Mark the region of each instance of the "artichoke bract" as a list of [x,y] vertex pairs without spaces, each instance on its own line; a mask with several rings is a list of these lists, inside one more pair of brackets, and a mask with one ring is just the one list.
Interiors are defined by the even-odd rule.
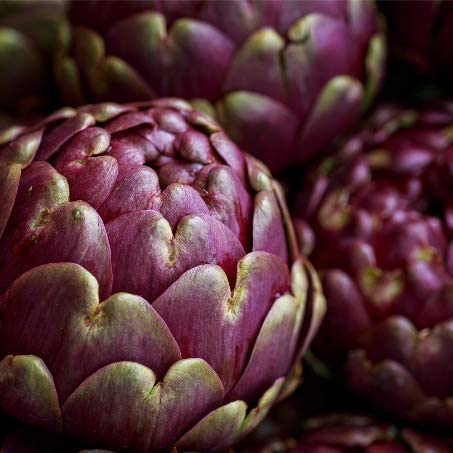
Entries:
[[175,446],[185,451],[221,451],[241,438],[257,425],[272,404],[293,390],[301,374],[298,364],[323,315],[324,301],[315,273],[299,254],[287,209],[279,187],[262,163],[241,152],[212,119],[192,109],[185,101],[174,99],[162,99],[138,105],[107,103],[60,110],[34,126],[9,128],[1,133],[0,166],[0,409],[6,414],[32,426],[64,434],[93,446],[148,452]]
[[361,130],[347,138],[330,156],[317,162],[307,172],[293,207],[296,227],[302,248],[308,253],[316,268],[321,271],[328,309],[317,343],[317,353],[332,363],[347,353],[347,374],[349,385],[358,395],[384,409],[415,422],[453,426],[453,273],[453,103],[443,103],[414,109],[385,104],[379,107]]
[[369,1],[278,1],[274,2],[224,1],[162,1],[121,2],[113,1],[71,2],[70,16],[74,25],[72,43],[66,55],[55,61],[55,77],[66,104],[85,103],[89,100],[139,101],[154,95],[184,97],[215,117],[240,147],[260,158],[274,171],[279,171],[298,161],[305,161],[351,125],[374,96],[382,78],[385,48],[379,20],[374,4]]

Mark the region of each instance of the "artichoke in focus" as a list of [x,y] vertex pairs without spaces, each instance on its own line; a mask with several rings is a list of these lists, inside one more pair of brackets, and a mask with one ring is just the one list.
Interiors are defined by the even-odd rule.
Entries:
[[[243,149],[264,161],[272,171],[280,172],[295,162],[305,161],[314,155],[339,134],[349,128],[375,95],[383,76],[385,53],[384,39],[378,14],[373,1],[293,1],[251,2],[243,0],[213,1],[147,0],[141,1],[75,1],[70,3],[69,15],[72,25],[69,37],[56,35],[59,50],[52,52],[53,83],[59,94],[61,104],[74,106],[101,101],[129,102],[142,101],[158,96],[175,96],[191,100],[196,107],[215,117],[233,140]],[[64,16],[60,23],[64,29]]]
[[315,272],[300,255],[281,189],[261,163],[240,151],[215,122],[180,99],[161,99],[136,105],[107,103],[60,110],[31,127],[11,127],[0,134],[0,410],[10,417],[44,431],[60,433],[92,447],[148,452],[175,447],[183,451],[222,451],[252,430],[275,402],[290,393],[300,380],[300,359],[316,331],[324,310],[324,301]]
[[320,272],[328,307],[327,314],[316,342],[316,353],[332,365],[345,357],[347,381],[350,387],[361,399],[370,401],[380,408],[416,423],[449,427],[453,425],[453,104],[447,102],[414,109],[382,104],[373,114],[362,129],[348,137],[330,156],[317,162],[307,170],[293,206],[293,211],[300,244]]

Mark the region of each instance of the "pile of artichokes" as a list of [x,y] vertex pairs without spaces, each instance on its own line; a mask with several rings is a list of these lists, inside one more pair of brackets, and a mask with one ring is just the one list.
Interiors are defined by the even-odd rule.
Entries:
[[449,0],[22,0],[3,0],[0,11],[0,452],[19,453],[102,451],[149,453],[156,452],[444,453],[453,452],[453,100],[450,91],[453,74],[453,8]]

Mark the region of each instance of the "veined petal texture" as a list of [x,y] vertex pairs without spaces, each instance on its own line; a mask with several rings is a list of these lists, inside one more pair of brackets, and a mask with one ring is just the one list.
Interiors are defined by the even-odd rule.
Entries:
[[0,152],[1,195],[0,224],[0,406],[3,413],[35,428],[71,438],[82,445],[139,452],[161,451],[177,446],[198,451],[219,451],[238,441],[259,423],[276,400],[287,394],[294,385],[301,356],[320,321],[324,308],[321,289],[313,284],[312,270],[299,254],[292,225],[278,185],[263,164],[240,151],[215,122],[184,101],[172,98],[146,102],[139,105],[106,103],[62,110],[32,126],[4,131]]

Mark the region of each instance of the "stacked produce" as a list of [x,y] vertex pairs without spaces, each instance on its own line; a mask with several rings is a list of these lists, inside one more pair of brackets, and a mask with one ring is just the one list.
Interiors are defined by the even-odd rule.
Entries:
[[453,7],[448,0],[393,1],[377,0],[102,0],[0,1],[0,328],[0,453],[102,451],[157,452],[448,453],[453,451],[453,102],[449,97],[452,72]]
[[[368,1],[284,1],[272,2],[181,0],[124,2],[123,1],[72,1],[69,7],[73,26],[62,15],[53,25],[54,42],[50,67],[55,91],[65,105],[77,105],[100,101],[139,101],[158,96],[176,96],[192,100],[199,107],[215,116],[231,137],[240,147],[260,158],[274,171],[281,171],[294,162],[306,160],[336,136],[350,127],[373,98],[382,79],[385,53],[382,30],[374,4]],[[13,25],[12,34],[19,30],[27,38],[33,29],[20,12],[8,22]],[[29,79],[31,73],[24,65],[23,70]]]
[[317,342],[318,353],[331,362],[341,361],[348,350],[346,370],[350,386],[363,398],[367,398],[381,407],[413,421],[453,426],[453,369],[451,365],[453,356],[453,105],[447,103],[430,108],[411,110],[388,105],[380,107],[357,134],[352,135],[330,156],[318,162],[306,172],[294,209],[300,241],[315,265],[320,272],[328,306],[328,312]]

